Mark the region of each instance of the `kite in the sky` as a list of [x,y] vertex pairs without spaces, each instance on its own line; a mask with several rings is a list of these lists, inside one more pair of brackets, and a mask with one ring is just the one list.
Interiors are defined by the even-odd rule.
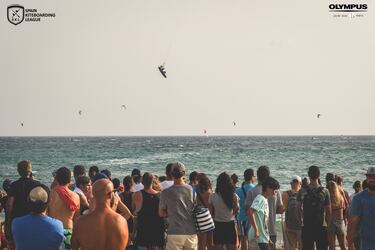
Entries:
[[81,117],[82,114],[82,110],[79,110],[78,113]]
[[121,105],[121,109],[122,107],[125,111],[127,109],[126,105]]
[[321,114],[317,114],[317,118],[320,118],[321,116]]
[[236,126],[236,122],[234,120],[233,122],[233,126]]
[[203,132],[205,133],[203,134],[207,134],[207,130],[205,128]]
[[25,126],[23,125],[25,124],[21,123],[21,127]]
[[166,73],[166,71],[164,67],[164,63],[162,66],[161,64],[158,68],[161,74],[162,74],[164,78],[167,78]]

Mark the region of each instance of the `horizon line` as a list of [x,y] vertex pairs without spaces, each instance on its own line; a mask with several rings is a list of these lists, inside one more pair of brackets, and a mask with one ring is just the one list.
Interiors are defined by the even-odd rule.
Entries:
[[215,134],[210,135],[0,135],[0,138],[19,137],[27,138],[34,137],[59,137],[63,138],[76,137],[374,137],[375,134],[309,134],[305,135],[299,134],[281,135],[279,134],[257,135],[231,135]]

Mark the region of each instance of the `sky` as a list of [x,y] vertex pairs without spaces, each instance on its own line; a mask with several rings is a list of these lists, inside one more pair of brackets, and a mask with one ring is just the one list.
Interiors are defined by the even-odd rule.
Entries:
[[[165,0],[53,1],[31,0],[12,1],[6,0],[0,3],[0,94],[0,136],[131,136],[202,135],[205,128],[208,135],[375,135],[375,73],[374,69],[375,47],[375,17],[374,0],[363,2],[369,6],[363,17],[334,17],[327,6],[332,3],[354,3],[349,1],[261,0],[191,0],[187,1]],[[56,14],[55,18],[44,18],[39,22],[23,22],[15,26],[7,21],[7,5],[20,4],[26,8]],[[163,78],[156,67],[164,63],[168,78]]]

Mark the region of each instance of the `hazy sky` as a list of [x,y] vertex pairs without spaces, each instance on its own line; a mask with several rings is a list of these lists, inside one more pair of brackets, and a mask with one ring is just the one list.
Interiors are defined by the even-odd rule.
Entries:
[[[335,18],[328,8],[329,3],[346,3],[335,1],[267,0],[126,0],[110,1],[86,0],[48,1],[24,0],[15,2],[4,0],[0,4],[0,136],[46,135],[202,135],[205,128],[210,135],[306,135],[375,134],[375,9],[374,0],[354,3],[368,3],[368,12],[361,18]],[[55,12],[57,17],[44,19],[38,23],[24,22],[16,26],[9,23],[6,14],[7,6],[15,3],[44,12]],[[164,62],[168,78],[164,79],[156,67]],[[126,110],[120,109],[123,104],[127,106]],[[320,119],[315,118],[318,113],[322,114]]]

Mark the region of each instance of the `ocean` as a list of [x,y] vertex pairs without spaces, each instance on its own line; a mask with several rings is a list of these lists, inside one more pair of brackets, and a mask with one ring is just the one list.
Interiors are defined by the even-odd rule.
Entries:
[[0,182],[7,178],[14,180],[19,178],[16,169],[16,165],[20,160],[27,159],[32,161],[35,178],[48,185],[52,182],[52,171],[62,166],[72,169],[74,165],[82,164],[88,168],[93,165],[98,166],[101,170],[108,169],[112,172],[112,177],[121,179],[131,173],[132,168],[139,168],[143,172],[149,172],[159,175],[164,175],[165,167],[169,162],[181,161],[186,165],[188,175],[191,171],[205,172],[215,186],[217,175],[225,171],[230,174],[235,173],[242,179],[243,171],[247,168],[257,169],[260,165],[266,165],[270,167],[271,175],[280,182],[282,190],[288,189],[291,176],[296,174],[306,178],[308,166],[315,165],[320,166],[323,185],[326,172],[332,172],[343,177],[345,189],[352,193],[352,185],[355,180],[365,180],[364,174],[368,166],[375,164],[375,136],[321,136],[311,137],[305,136],[293,137],[283,136],[229,137],[202,136],[200,137],[0,137]]

